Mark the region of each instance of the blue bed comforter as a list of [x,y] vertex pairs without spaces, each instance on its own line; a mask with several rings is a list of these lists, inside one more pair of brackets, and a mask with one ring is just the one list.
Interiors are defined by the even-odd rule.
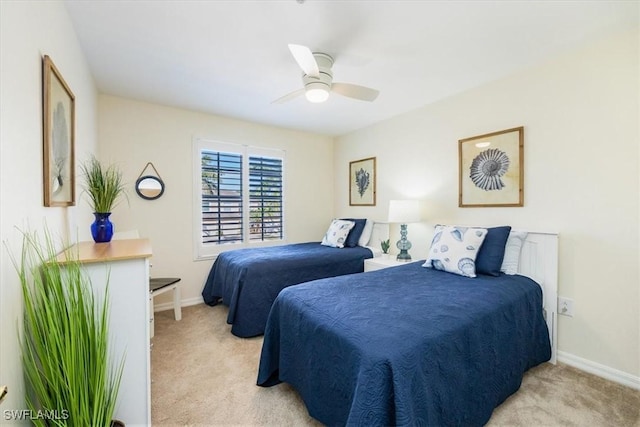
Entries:
[[271,386],[283,381],[291,384],[301,395],[311,416],[328,425],[379,426],[383,425],[468,426],[483,425],[488,421],[494,408],[520,387],[525,370],[550,359],[551,353],[547,327],[542,314],[542,293],[538,284],[524,276],[511,276],[466,278],[449,273],[421,267],[421,262],[408,265],[360,274],[316,281],[283,290],[274,303],[266,327],[257,383],[263,386]]
[[364,247],[342,248],[335,248],[322,245],[318,242],[310,242],[277,246],[234,250],[221,253],[217,258],[210,271],[202,293],[205,304],[216,305],[220,300],[229,307],[227,322],[232,325],[231,333],[240,337],[249,337],[263,334],[271,305],[280,291],[285,287],[317,279],[360,272],[364,271],[364,259],[372,257],[372,251]]

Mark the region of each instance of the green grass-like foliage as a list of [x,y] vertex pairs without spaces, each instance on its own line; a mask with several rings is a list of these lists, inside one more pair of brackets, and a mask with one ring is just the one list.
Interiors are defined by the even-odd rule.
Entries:
[[118,362],[110,363],[108,347],[108,286],[104,295],[94,296],[89,278],[84,274],[79,261],[71,259],[63,265],[51,261],[55,256],[55,248],[48,232],[43,241],[35,234],[23,233],[23,246],[20,261],[12,259],[20,278],[24,302],[24,314],[21,338],[21,353],[26,389],[26,400],[28,408],[33,411],[47,411],[58,415],[56,419],[33,419],[33,423],[38,426],[88,426],[103,427],[111,424],[124,363],[124,357]]
[[381,248],[383,252],[383,253],[387,254],[390,247],[390,240],[389,239],[381,241]]
[[116,206],[119,198],[123,194],[125,186],[123,182],[122,173],[116,166],[112,164],[105,167],[93,156],[80,167],[83,173],[85,182],[84,189],[89,195],[94,212],[103,213],[108,213],[112,211],[112,208]]

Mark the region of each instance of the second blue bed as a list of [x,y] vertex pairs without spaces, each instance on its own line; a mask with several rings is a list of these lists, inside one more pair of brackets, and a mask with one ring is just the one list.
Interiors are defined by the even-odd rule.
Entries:
[[372,250],[358,246],[354,247],[336,248],[322,245],[318,242],[302,243],[259,248],[241,249],[224,252],[218,256],[209,273],[202,295],[205,303],[215,305],[221,302],[229,307],[227,322],[232,325],[231,333],[240,337],[250,337],[263,334],[271,305],[280,291],[286,287],[317,279],[355,273],[364,272],[364,260],[373,257]]

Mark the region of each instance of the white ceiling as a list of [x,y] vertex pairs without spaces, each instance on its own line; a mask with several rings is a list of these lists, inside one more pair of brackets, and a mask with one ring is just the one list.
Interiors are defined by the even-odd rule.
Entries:
[[[227,1],[106,1],[66,0],[66,4],[99,90],[104,93],[283,127],[329,135],[341,135],[502,77],[614,32],[638,26],[639,2],[635,1],[340,1],[333,0]],[[354,100],[334,94],[324,104],[311,104],[301,97],[284,104],[271,104],[273,100],[302,87],[301,72],[286,46],[290,43],[301,44],[334,56],[334,81],[353,83],[378,89],[381,95],[372,103]]]

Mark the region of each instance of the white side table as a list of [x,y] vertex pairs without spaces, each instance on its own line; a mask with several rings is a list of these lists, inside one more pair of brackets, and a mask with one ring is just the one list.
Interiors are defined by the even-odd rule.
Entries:
[[[397,261],[395,255],[391,255],[387,257],[377,257],[373,258],[365,259],[364,264],[364,271],[367,272],[387,268],[405,265],[411,263],[404,261]],[[416,260],[410,262],[416,262]]]
[[109,290],[109,354],[115,364],[125,355],[125,359],[114,418],[124,421],[128,425],[136,425],[147,426],[151,424],[150,342],[149,289],[149,259],[152,255],[151,242],[147,239],[131,239],[127,240],[113,240],[107,243],[80,242],[58,255],[56,260],[63,265],[70,260],[76,260],[82,264],[83,271],[89,279],[98,301],[104,297],[107,286]]

